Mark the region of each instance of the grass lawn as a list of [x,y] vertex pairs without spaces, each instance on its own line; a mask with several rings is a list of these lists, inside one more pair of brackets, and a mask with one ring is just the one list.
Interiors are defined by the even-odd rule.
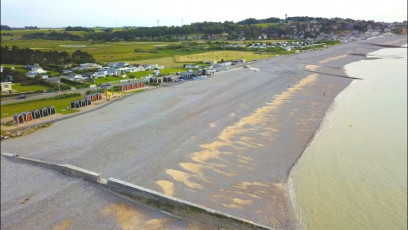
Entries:
[[[172,42],[127,42],[123,41],[119,42],[99,42],[79,41],[57,40],[44,40],[40,39],[36,40],[18,39],[16,40],[2,40],[2,46],[7,46],[11,47],[15,45],[21,48],[28,48],[46,51],[55,50],[60,52],[64,51],[71,53],[79,49],[82,51],[90,53],[99,63],[103,63],[119,61],[126,61],[131,64],[157,64],[172,68],[180,66],[179,61],[175,61],[174,58],[180,56],[197,54],[197,52],[202,53],[202,51],[191,52],[174,50],[156,50],[157,47],[173,44]],[[255,40],[253,41],[234,41],[229,43],[234,44],[241,44],[251,42],[257,42],[280,41],[278,40],[263,40],[259,41]],[[187,58],[184,62],[187,63],[194,63],[195,61]],[[83,47],[74,47],[76,46],[85,46]],[[209,57],[208,59],[215,59],[213,58]],[[135,49],[140,50],[135,52]],[[262,57],[257,57],[257,59]]]
[[242,51],[210,51],[208,52],[203,53],[188,55],[176,56],[175,59],[176,62],[185,63],[189,63],[187,62],[194,63],[201,62],[205,60],[217,60],[219,63],[222,59],[226,60],[245,59],[249,61],[256,59],[260,59],[265,58],[272,57],[275,55],[269,54],[256,54],[252,52]]
[[18,91],[19,93],[35,91],[40,90],[50,90],[51,88],[47,86],[39,85],[31,85],[21,86],[21,83],[15,83],[12,85],[12,89]]
[[2,64],[0,65],[6,68],[9,68],[14,67],[16,69],[24,69],[24,67],[25,65],[10,64]]
[[[66,110],[66,112],[61,112],[61,110],[67,108],[65,107],[70,107],[70,105],[71,101],[84,98],[81,96],[75,96],[77,97],[72,97],[61,99],[50,98],[34,100],[30,101],[26,101],[15,103],[3,105],[1,105],[1,116],[3,117],[7,117],[24,112],[24,111],[28,112],[34,109],[38,109],[42,107],[51,106],[55,106],[56,110],[57,113],[66,114],[72,113],[76,111],[72,110]],[[4,114],[9,114],[7,115]]]

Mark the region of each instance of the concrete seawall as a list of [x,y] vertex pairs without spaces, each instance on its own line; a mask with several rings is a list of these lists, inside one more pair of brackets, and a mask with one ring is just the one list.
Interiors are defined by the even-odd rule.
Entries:
[[114,178],[104,179],[101,174],[67,164],[56,164],[19,156],[19,155],[8,153],[1,153],[1,155],[17,162],[21,162],[52,169],[68,176],[85,179],[85,180],[102,186],[108,190],[128,197],[138,202],[169,213],[180,218],[202,223],[207,225],[232,229],[271,229],[271,228],[240,218],[199,205],[180,199],[173,197],[145,188],[123,181]]

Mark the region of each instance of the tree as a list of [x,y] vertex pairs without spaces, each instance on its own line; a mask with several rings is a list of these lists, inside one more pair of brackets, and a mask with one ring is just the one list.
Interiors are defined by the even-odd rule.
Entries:
[[104,32],[109,33],[113,32],[113,28],[107,28],[103,30]]

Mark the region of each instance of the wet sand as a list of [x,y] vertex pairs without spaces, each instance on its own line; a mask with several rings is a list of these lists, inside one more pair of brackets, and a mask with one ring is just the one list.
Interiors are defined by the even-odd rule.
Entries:
[[[294,55],[283,56],[250,64],[259,71],[244,68],[217,74],[212,78],[202,81],[195,81],[134,95],[95,111],[55,123],[51,127],[38,131],[32,135],[2,142],[2,152],[9,152],[57,163],[67,163],[101,173],[106,177],[113,177],[139,185],[278,229],[296,229],[298,225],[290,199],[287,183],[289,172],[314,135],[332,101],[351,81],[344,72],[343,65],[364,59],[364,54],[382,48],[368,43],[389,44],[406,44],[406,36],[381,38],[344,44],[326,49]],[[24,185],[17,185],[22,190],[32,190]],[[80,205],[86,210],[86,202]],[[5,202],[10,198],[4,197]],[[2,181],[4,176],[2,168]]]

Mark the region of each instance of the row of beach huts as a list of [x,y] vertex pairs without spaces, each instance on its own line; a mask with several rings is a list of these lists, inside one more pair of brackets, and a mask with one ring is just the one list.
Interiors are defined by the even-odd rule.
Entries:
[[31,112],[23,112],[20,114],[14,114],[13,119],[15,124],[19,124],[27,122],[44,117],[55,114],[56,112],[56,110],[54,106],[48,106],[45,108],[41,108],[34,110],[29,111]]
[[[14,114],[13,116],[14,124],[18,125],[19,124],[31,121],[37,119],[55,114],[56,110],[54,106],[47,106],[49,107],[32,110],[29,112],[23,112],[20,114]],[[71,101],[70,109],[75,109],[90,105],[96,101],[102,100],[104,94],[100,93],[96,93],[85,96],[83,99],[74,100],[76,101]],[[145,87],[145,82],[135,82],[133,83],[129,83],[119,86],[119,91],[125,91],[132,90]]]

